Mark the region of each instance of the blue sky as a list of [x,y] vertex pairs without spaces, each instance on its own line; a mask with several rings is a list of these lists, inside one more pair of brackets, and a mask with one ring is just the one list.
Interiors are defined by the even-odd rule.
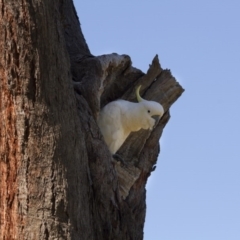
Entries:
[[153,57],[158,54],[162,67],[171,69],[172,73],[185,89],[184,93],[171,109],[171,118],[163,133],[161,140],[161,152],[157,164],[157,168],[148,181],[147,190],[147,213],[144,240],[240,240],[240,116],[239,109],[240,99],[240,0],[222,0],[216,1],[210,0],[194,1],[186,0],[180,1],[174,0],[148,1],[132,0],[112,1],[108,0],[96,1],[74,1],[80,20],[83,33],[91,51],[94,55],[98,55],[115,52],[119,54],[128,54],[131,58],[134,66],[145,72]]

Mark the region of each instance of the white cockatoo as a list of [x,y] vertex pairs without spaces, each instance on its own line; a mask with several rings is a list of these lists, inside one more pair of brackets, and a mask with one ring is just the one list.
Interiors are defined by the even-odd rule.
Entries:
[[97,121],[98,125],[106,143],[111,153],[115,154],[127,138],[131,132],[139,131],[141,129],[148,129],[152,130],[155,124],[155,119],[151,116],[158,116],[161,118],[164,112],[162,105],[157,102],[153,101],[149,101],[142,99],[139,93],[141,86],[136,89],[136,95],[138,103],[131,102],[124,100],[119,100],[113,101],[104,106],[101,110]]

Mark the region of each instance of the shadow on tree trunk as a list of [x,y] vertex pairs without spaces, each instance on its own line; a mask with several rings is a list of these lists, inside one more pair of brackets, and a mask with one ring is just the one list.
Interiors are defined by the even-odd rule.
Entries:
[[[1,10],[0,17],[1,28],[0,37],[0,75],[1,79],[0,92],[0,108],[1,112],[0,133],[0,208],[0,239],[133,239],[142,239],[146,208],[146,181],[155,167],[159,151],[159,139],[170,117],[169,108],[184,91],[169,70],[162,70],[157,56],[155,56],[146,74],[132,66],[130,57],[126,55],[111,54],[94,57],[90,52],[80,28],[79,20],[71,0],[60,0],[54,1],[40,0],[36,3],[29,0],[19,1],[9,1],[0,3]],[[152,131],[141,130],[130,135],[118,152],[127,164],[123,165],[113,159],[103,139],[96,122],[100,109],[108,103],[119,98],[135,102],[135,88],[142,84],[141,93],[144,99],[157,101],[163,105],[165,113]]]

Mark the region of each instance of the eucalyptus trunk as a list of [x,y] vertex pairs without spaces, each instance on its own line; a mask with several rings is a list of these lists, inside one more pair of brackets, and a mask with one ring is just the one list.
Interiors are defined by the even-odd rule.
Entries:
[[[0,0],[0,151],[0,239],[6,240],[17,239],[96,239],[100,240],[113,239],[142,239],[146,208],[146,183],[156,163],[159,152],[159,139],[166,124],[170,118],[169,108],[184,91],[168,70],[162,70],[156,55],[146,74],[131,66],[130,56],[113,54],[97,56],[91,54],[83,36],[75,9],[71,0],[21,0]],[[100,108],[109,102],[119,98],[136,101],[134,93],[136,86],[142,84],[141,93],[145,99],[161,102],[165,110],[165,114],[152,132],[144,130],[131,134],[118,152],[127,164],[122,165],[113,159],[103,139],[96,122]]]

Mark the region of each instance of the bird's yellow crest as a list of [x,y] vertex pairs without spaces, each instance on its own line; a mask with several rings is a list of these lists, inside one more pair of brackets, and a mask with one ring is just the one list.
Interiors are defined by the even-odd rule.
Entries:
[[140,95],[139,90],[140,92],[141,85],[139,85],[136,90],[136,95],[138,102],[141,102],[143,100]]

